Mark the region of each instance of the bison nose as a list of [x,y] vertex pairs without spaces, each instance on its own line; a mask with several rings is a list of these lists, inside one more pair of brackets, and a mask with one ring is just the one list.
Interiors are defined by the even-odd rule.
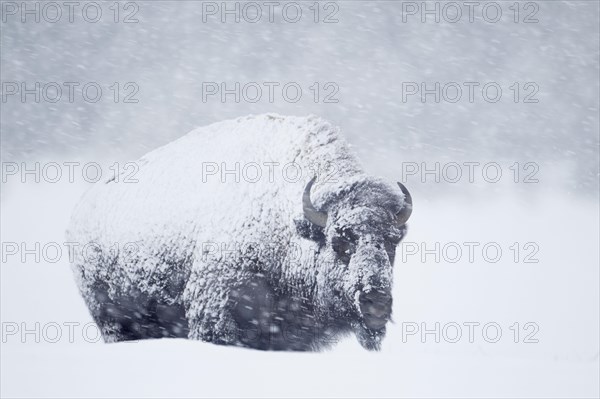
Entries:
[[360,309],[364,322],[368,328],[376,330],[383,328],[389,319],[391,314],[392,304],[392,298],[390,294],[377,291],[371,291],[367,293],[361,293],[359,297]]

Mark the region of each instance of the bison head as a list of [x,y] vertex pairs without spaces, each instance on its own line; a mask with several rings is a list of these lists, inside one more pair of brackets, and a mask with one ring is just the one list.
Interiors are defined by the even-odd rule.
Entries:
[[343,321],[353,329],[362,346],[370,350],[378,350],[385,333],[386,323],[390,320],[392,311],[392,269],[396,248],[406,232],[405,224],[412,212],[412,199],[407,189],[400,182],[395,186],[376,179],[361,176],[329,189],[322,196],[318,210],[311,201],[311,190],[315,177],[305,187],[303,198],[304,217],[318,233],[320,246],[317,258],[317,279],[316,286],[319,302],[323,304],[332,319]]

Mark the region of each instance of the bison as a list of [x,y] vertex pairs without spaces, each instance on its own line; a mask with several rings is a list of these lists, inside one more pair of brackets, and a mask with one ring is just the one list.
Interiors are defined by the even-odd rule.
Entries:
[[412,211],[411,195],[401,183],[391,184],[366,174],[336,127],[317,117],[290,117],[269,114],[239,118],[202,127],[140,158],[134,179],[125,180],[124,171],[91,186],[74,210],[67,236],[70,242],[91,243],[93,250],[74,254],[72,266],[79,289],[106,342],[169,337],[178,337],[265,350],[320,350],[331,346],[344,335],[354,332],[363,348],[379,351],[392,311],[392,282],[395,248],[406,233],[406,223]]

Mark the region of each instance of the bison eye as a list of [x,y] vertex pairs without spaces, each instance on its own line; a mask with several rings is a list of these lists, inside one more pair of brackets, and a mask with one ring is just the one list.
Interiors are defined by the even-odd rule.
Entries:
[[395,251],[397,246],[399,242],[397,241],[393,241],[385,239],[385,249],[391,262],[392,263],[393,263],[395,255]]
[[332,240],[332,247],[338,256],[344,263],[348,263],[352,254],[354,253],[355,247],[353,243],[346,239],[339,237],[334,237]]

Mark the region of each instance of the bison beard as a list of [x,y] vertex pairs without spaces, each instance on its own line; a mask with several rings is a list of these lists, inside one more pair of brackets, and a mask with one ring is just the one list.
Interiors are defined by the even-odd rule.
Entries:
[[[181,138],[140,158],[136,184],[126,185],[113,178],[92,186],[75,209],[68,233],[69,241],[93,244],[97,252],[93,259],[76,253],[72,265],[80,291],[106,342],[155,338],[176,337],[265,350],[319,350],[330,346],[347,334],[354,333],[363,347],[370,350],[379,350],[392,312],[392,270],[395,248],[406,233],[405,224],[412,210],[412,199],[403,184],[391,184],[365,174],[336,128],[316,117],[301,118],[264,115],[227,121],[196,130]],[[218,161],[227,166],[240,162],[298,164],[304,175],[297,183],[282,175],[252,183],[238,179],[206,178],[203,162]],[[335,165],[336,174],[326,179],[315,177],[315,165]],[[135,243],[133,249],[114,251],[115,244]]]

